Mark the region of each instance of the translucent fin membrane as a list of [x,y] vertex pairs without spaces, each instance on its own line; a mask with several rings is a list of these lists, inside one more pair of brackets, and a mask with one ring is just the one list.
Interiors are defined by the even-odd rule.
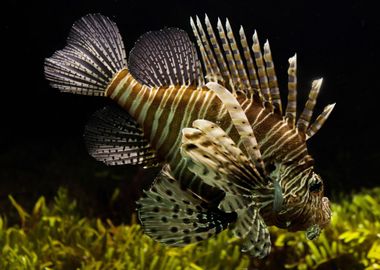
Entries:
[[198,77],[203,76],[200,69],[195,47],[190,40],[187,33],[183,30],[175,28],[166,28],[161,30],[149,32],[142,35],[135,44],[129,55],[129,69],[134,78],[143,84],[150,86],[188,85],[192,84],[196,85],[199,81]]
[[174,179],[167,165],[165,165],[152,186],[138,202],[138,212],[140,220],[146,233],[156,240],[168,245],[181,246],[200,241],[211,237],[226,229],[229,224],[233,223],[236,219],[236,213],[225,213],[217,209],[210,209],[199,196],[197,196],[188,191],[181,189],[178,181]]
[[113,76],[127,65],[125,51],[122,39],[115,23],[105,16],[98,14],[89,14],[77,21],[73,26],[67,40],[67,44],[65,48],[56,52],[49,58],[45,59],[45,75],[53,87],[57,88],[63,92],[68,92],[86,95],[103,96],[106,88]]
[[158,166],[159,162],[156,157],[155,152],[150,146],[149,142],[144,137],[142,130],[126,111],[120,108],[112,106],[108,106],[96,112],[92,117],[85,129],[85,138],[86,144],[89,154],[99,161],[101,161],[108,165],[140,165],[146,167]]

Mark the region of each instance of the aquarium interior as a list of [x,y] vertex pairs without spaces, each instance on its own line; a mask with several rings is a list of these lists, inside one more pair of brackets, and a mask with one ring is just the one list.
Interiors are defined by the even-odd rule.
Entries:
[[[379,178],[380,150],[377,131],[378,115],[378,76],[377,67],[380,59],[376,38],[380,29],[376,8],[362,1],[347,1],[343,4],[320,1],[312,5],[306,2],[244,1],[151,1],[63,1],[34,3],[30,1],[5,2],[1,31],[5,41],[2,104],[0,111],[2,126],[0,134],[0,269],[369,269],[380,269],[380,182]],[[316,160],[316,169],[325,181],[327,195],[332,202],[333,217],[331,225],[314,241],[307,241],[303,232],[292,233],[271,227],[272,253],[263,260],[250,258],[239,250],[239,242],[226,231],[207,241],[182,248],[170,248],[155,242],[144,234],[136,218],[135,203],[157,174],[159,169],[143,169],[130,166],[108,167],[94,160],[87,154],[83,139],[84,126],[95,111],[112,102],[105,99],[64,94],[50,87],[43,76],[43,60],[64,45],[66,37],[73,22],[88,13],[101,13],[110,17],[118,24],[128,52],[140,35],[148,31],[170,26],[180,27],[190,33],[189,16],[208,14],[211,21],[228,17],[235,30],[242,24],[251,35],[256,28],[262,40],[269,39],[281,88],[286,88],[287,76],[287,59],[296,52],[298,57],[299,102],[304,101],[311,81],[322,76],[324,80],[317,106],[318,113],[327,104],[337,102],[336,108],[322,129],[308,144],[310,152]]]

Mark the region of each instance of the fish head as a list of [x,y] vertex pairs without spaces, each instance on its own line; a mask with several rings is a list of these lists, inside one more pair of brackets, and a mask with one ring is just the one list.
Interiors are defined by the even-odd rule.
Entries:
[[[324,196],[324,184],[322,178],[314,170],[314,161],[310,156],[298,162],[280,162],[276,164],[275,169],[270,175],[271,180],[279,186],[273,185],[273,191],[274,197],[271,218],[272,224],[278,227],[286,229],[290,231],[295,231],[306,230],[306,234],[309,239],[313,239],[318,236],[322,229],[326,227],[330,222],[331,218],[331,212],[329,199]],[[276,202],[281,201],[282,204],[280,210]],[[282,196],[280,200],[277,197]]]

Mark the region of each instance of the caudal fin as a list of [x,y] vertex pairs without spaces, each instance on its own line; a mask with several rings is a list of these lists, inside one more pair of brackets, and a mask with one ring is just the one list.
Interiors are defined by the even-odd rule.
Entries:
[[67,45],[61,50],[57,51],[49,58],[45,59],[45,66],[44,68],[45,76],[50,82],[51,86],[57,88],[63,92],[67,92],[84,95],[103,96],[106,88],[115,74],[122,69],[127,66],[126,55],[122,39],[116,24],[107,17],[99,14],[90,14],[83,17],[73,25],[67,40]]

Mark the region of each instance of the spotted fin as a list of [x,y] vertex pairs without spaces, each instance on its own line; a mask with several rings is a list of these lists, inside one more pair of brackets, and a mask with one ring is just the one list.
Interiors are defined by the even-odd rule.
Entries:
[[138,165],[146,167],[157,166],[159,163],[154,150],[150,146],[149,142],[145,139],[142,131],[134,119],[132,119],[126,111],[116,106],[108,106],[96,112],[92,117],[86,127],[84,136],[89,154],[98,160],[103,162],[108,165]]
[[166,165],[155,180],[153,185],[138,202],[138,214],[145,232],[154,239],[168,245],[181,246],[206,239],[226,229],[229,224],[233,223],[236,219],[236,213],[225,213],[217,209],[209,209],[201,198],[187,190],[186,191],[181,189],[178,182],[172,176],[168,165]]
[[203,84],[203,76],[197,56],[196,50],[187,33],[183,30],[175,28],[166,28],[158,31],[147,32],[139,38],[134,47],[131,51],[129,57],[129,63],[128,67],[133,77],[143,84],[150,86],[189,85],[193,84],[196,85]]

